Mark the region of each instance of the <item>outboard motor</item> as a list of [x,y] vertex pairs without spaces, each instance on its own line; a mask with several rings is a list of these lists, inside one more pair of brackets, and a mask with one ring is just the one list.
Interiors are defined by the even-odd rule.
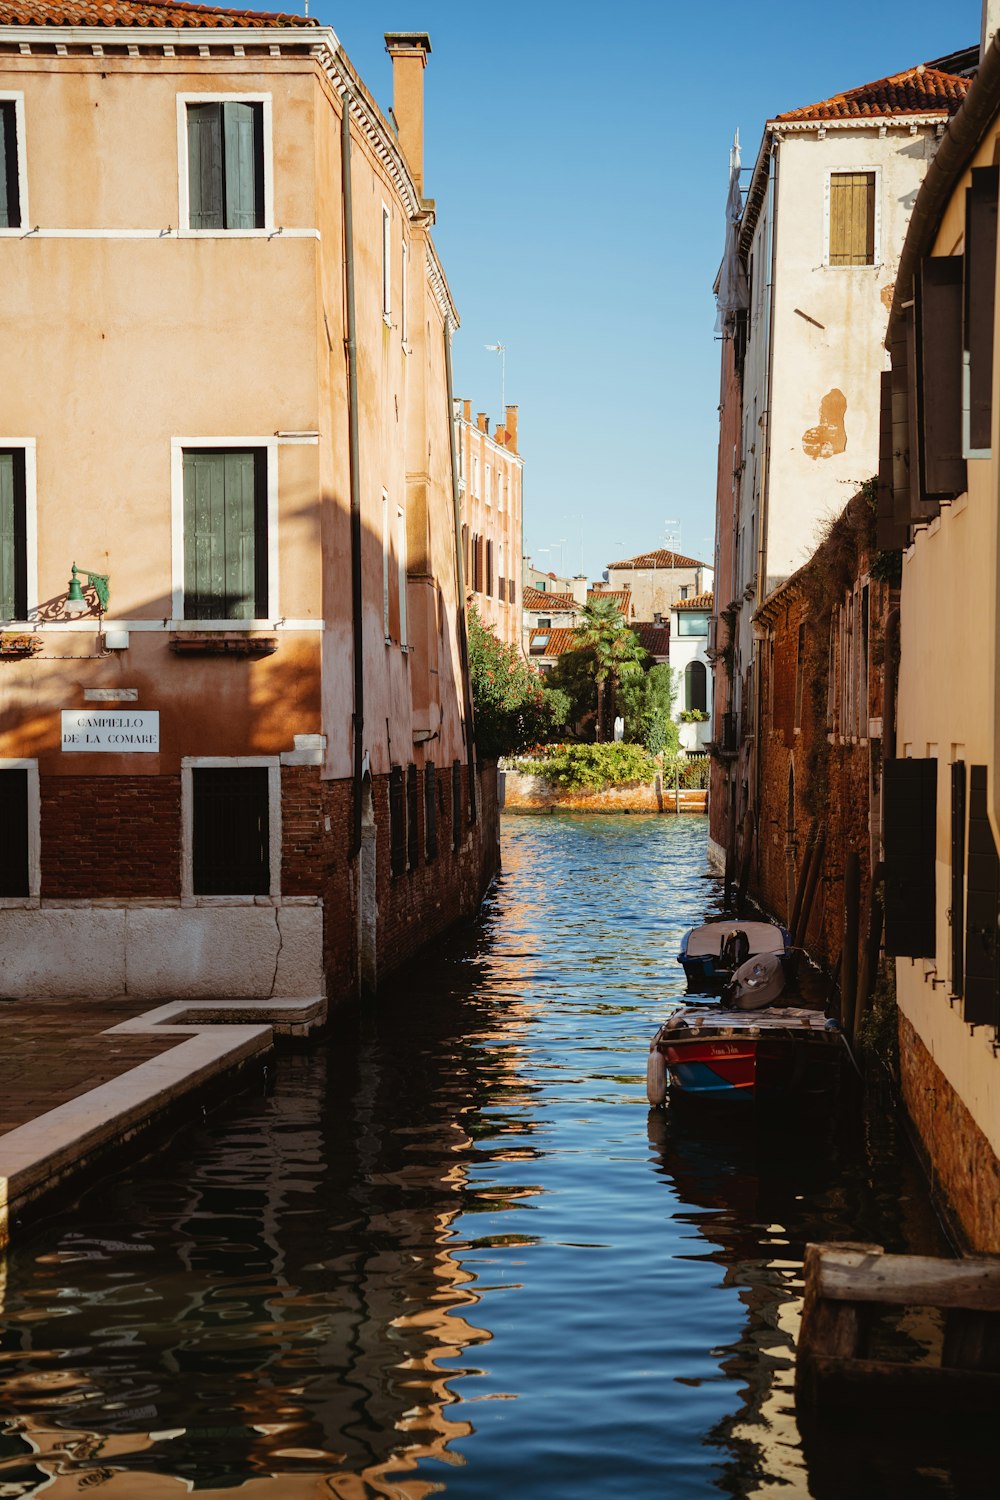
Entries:
[[750,951],[749,939],[745,931],[741,929],[733,929],[726,936],[723,942],[721,953],[722,966],[732,973],[746,962],[749,957]]
[[742,1010],[754,1010],[766,1007],[779,998],[784,988],[786,974],[779,954],[760,954],[751,959],[736,970],[731,981],[724,989],[723,996],[726,1003]]

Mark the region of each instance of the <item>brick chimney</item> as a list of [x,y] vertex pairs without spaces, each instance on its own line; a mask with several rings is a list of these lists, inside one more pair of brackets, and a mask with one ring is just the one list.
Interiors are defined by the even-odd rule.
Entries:
[[399,144],[420,197],[424,198],[423,169],[424,109],[423,92],[423,73],[431,47],[429,35],[418,32],[385,33],[386,49],[393,62],[393,113],[397,124]]
[[463,401],[463,415],[465,421],[471,423],[471,400],[467,399]]
[[506,405],[505,429],[508,447],[517,453],[518,421],[518,405]]
[[478,430],[488,435],[489,429],[487,413],[483,412],[477,413],[476,423]]

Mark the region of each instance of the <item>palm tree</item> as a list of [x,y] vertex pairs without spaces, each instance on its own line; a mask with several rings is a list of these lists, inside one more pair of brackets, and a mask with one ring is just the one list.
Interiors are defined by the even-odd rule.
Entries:
[[[620,608],[614,598],[597,595],[581,608],[582,621],[574,628],[577,649],[589,654],[593,663],[593,673],[597,691],[597,740],[605,739],[607,717],[613,716],[618,686],[623,680],[641,673],[646,654],[636,635],[626,624]],[[605,688],[610,683],[610,693],[606,702]]]

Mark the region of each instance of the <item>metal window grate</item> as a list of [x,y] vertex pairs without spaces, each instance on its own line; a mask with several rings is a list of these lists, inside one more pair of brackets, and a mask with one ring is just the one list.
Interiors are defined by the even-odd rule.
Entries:
[[203,895],[267,895],[270,891],[269,818],[269,775],[267,767],[193,769],[192,774],[193,804],[193,893]]
[[0,897],[29,896],[28,830],[28,773],[25,768],[0,771]]
[[424,768],[425,861],[429,863],[436,859],[438,850],[437,835],[437,787],[436,768],[434,762],[427,762]]
[[407,796],[406,801],[407,823],[407,860],[410,870],[415,869],[419,863],[419,835],[418,772],[416,765],[412,762],[407,769]]
[[404,784],[402,766],[391,767],[389,785],[390,844],[390,868],[393,876],[398,876],[406,871],[406,829]]

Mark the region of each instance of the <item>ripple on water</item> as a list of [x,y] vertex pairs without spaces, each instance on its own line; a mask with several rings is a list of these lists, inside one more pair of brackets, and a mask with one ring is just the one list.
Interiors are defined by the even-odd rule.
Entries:
[[8,1420],[0,1445],[0,1497],[45,1492],[56,1500],[95,1485],[133,1500],[162,1495],[167,1478],[207,1493],[282,1495],[507,1497],[786,1495],[959,1495],[948,1464],[917,1474],[906,1454],[816,1444],[804,1454],[792,1413],[791,1363],[805,1239],[849,1236],[900,1248],[934,1241],[922,1189],[888,1128],[816,1143],[725,1121],[706,1127],[645,1107],[644,1049],[666,999],[681,993],[678,941],[718,897],[705,875],[705,822],[698,818],[540,818],[513,819],[504,826],[504,871],[475,930],[451,940],[400,977],[367,1015],[343,1024],[326,1047],[280,1056],[271,1093],[237,1100],[168,1151],[97,1190],[21,1244],[9,1261],[0,1328],[0,1372]]

